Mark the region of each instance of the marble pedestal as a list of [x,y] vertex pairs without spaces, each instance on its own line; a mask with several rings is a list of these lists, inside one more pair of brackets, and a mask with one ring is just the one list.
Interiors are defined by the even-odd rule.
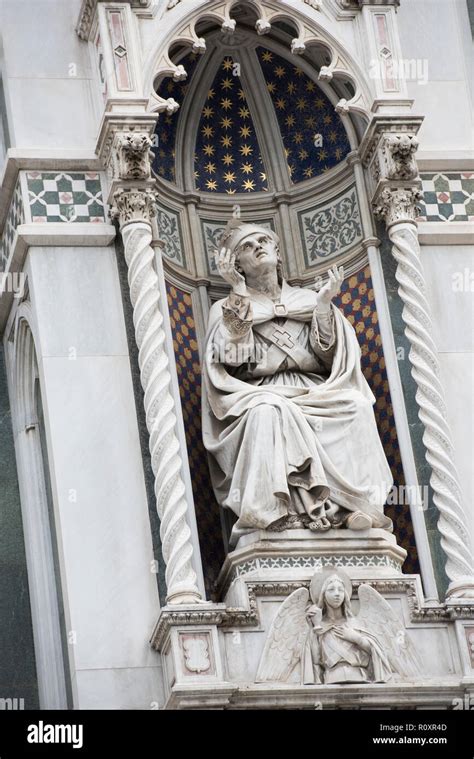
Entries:
[[[191,606],[169,606],[162,609],[151,640],[153,647],[161,651],[165,676],[166,709],[318,709],[467,708],[465,704],[474,704],[474,660],[470,636],[474,634],[474,606],[464,602],[454,604],[426,604],[419,575],[404,575],[401,568],[407,553],[396,544],[395,537],[383,530],[374,529],[358,533],[346,530],[332,530],[316,536],[307,530],[295,530],[278,533],[256,531],[241,537],[233,551],[226,557],[217,583],[218,603],[195,604]],[[403,681],[396,677],[388,683],[302,685],[297,667],[287,682],[256,683],[257,670],[271,625],[281,605],[294,590],[308,586],[315,571],[331,565],[344,568],[353,583],[352,609],[357,613],[357,591],[360,583],[368,583],[384,597],[400,620],[400,627],[414,645],[422,663],[419,674]]]
[[341,529],[332,529],[317,535],[306,529],[279,532],[258,530],[241,537],[233,551],[226,556],[217,584],[219,598],[233,604],[228,595],[237,578],[244,578],[255,581],[307,581],[315,571],[330,565],[343,568],[352,579],[395,578],[401,576],[403,563],[406,557],[406,551],[397,545],[395,536],[382,529],[373,529],[357,532]]

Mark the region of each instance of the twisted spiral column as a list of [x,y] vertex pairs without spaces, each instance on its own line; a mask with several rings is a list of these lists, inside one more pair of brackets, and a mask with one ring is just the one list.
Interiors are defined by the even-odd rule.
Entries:
[[[146,417],[146,422],[150,437],[149,443],[152,467],[155,478],[154,489],[159,517],[163,556],[166,566],[167,603],[173,604],[194,603],[202,600],[197,585],[197,577],[192,565],[193,550],[191,540],[191,532],[186,520],[187,504],[185,494],[185,487],[181,474],[180,446],[175,431],[174,403],[170,390],[169,362],[164,345],[165,335],[160,307],[160,294],[158,278],[154,266],[154,251],[151,245],[152,236],[151,225],[146,218],[154,213],[154,194],[120,190],[115,195],[116,206],[112,211],[112,215],[120,219],[133,313],[136,341],[139,351],[138,356]],[[139,211],[135,215],[129,212],[131,199],[137,201],[133,207]]]
[[[423,439],[426,449],[426,458],[432,469],[431,484],[433,491],[433,500],[439,512],[438,528],[441,534],[441,544],[447,558],[446,573],[451,581],[447,596],[474,598],[474,563],[471,536],[463,507],[458,475],[454,462],[454,451],[448,422],[443,388],[441,383],[437,351],[432,335],[432,324],[429,305],[426,297],[424,275],[421,263],[417,230],[414,218],[416,214],[415,203],[419,194],[396,190],[385,193],[385,206],[375,210],[386,220],[393,255],[397,262],[396,278],[399,284],[399,293],[404,305],[402,315],[405,325],[405,332],[410,342],[409,359],[412,365],[412,374],[417,386],[416,398],[419,408],[419,416],[425,428]],[[409,202],[412,206],[410,218]]]

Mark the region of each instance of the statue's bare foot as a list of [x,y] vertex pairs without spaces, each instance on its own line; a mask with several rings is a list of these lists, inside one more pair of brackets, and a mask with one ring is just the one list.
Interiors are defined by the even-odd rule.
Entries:
[[331,523],[327,517],[319,517],[309,522],[308,526],[311,531],[318,532],[323,532],[329,530],[331,527]]

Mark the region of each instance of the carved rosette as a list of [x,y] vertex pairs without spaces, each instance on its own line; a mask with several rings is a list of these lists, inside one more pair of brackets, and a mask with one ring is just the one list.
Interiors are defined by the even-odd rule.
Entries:
[[[433,500],[440,514],[438,523],[442,547],[447,557],[446,572],[451,581],[447,596],[467,598],[474,598],[474,564],[470,533],[462,501],[459,479],[454,462],[454,453],[440,373],[437,351],[432,335],[433,331],[429,305],[427,300],[424,275],[421,263],[417,229],[415,222],[418,212],[417,205],[422,196],[418,187],[397,186],[393,183],[383,189],[374,204],[374,213],[385,221],[392,244],[392,253],[397,262],[396,278],[399,284],[399,293],[404,305],[402,316],[405,323],[405,332],[411,344],[409,359],[412,365],[412,373],[417,385],[416,399],[419,407],[419,416],[425,427],[423,439],[426,449],[426,458],[432,469],[431,484],[433,491]],[[408,171],[412,171],[411,163],[416,144],[406,142],[401,154],[395,153],[402,165],[400,183],[404,180]],[[393,144],[386,140],[385,145],[393,151]]]

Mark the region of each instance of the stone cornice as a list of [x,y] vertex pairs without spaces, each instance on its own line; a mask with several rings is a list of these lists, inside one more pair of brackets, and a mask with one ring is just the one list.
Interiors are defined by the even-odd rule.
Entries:
[[337,4],[344,10],[349,10],[354,11],[361,10],[365,5],[382,6],[388,7],[392,6],[397,7],[400,5],[400,0],[337,0]]
[[[196,605],[191,607],[163,607],[149,642],[155,650],[161,650],[172,627],[181,626],[191,626],[216,625],[220,627],[256,627],[260,625],[257,597],[280,596],[288,596],[298,588],[309,588],[309,581],[267,581],[253,582],[249,579],[246,583],[248,598],[248,608],[227,607],[223,604]],[[473,603],[424,604],[418,584],[419,580],[417,576],[403,576],[399,579],[359,580],[351,580],[355,596],[360,584],[367,584],[382,594],[402,594],[406,596],[410,615],[410,623],[444,623],[460,619],[474,619],[474,607]]]
[[79,150],[57,150],[25,149],[9,148],[0,180],[0,234],[3,229],[5,219],[9,209],[11,200],[20,170],[45,171],[82,171],[100,171],[103,167],[101,160],[89,151]]

